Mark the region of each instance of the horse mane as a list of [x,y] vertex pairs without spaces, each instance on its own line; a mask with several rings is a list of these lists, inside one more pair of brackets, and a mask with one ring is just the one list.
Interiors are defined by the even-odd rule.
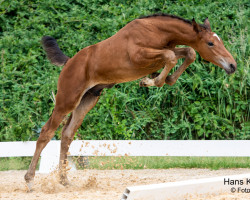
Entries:
[[[153,14],[145,16],[141,16],[138,18],[137,19],[153,18],[154,17],[163,17],[175,19],[182,21],[185,23],[192,25],[192,21],[190,20],[188,20],[178,16],[164,13],[157,13]],[[198,24],[205,29],[208,29],[208,27],[207,27],[203,24]]]
[[145,16],[140,16],[138,19],[150,18],[155,17],[166,17],[180,20],[186,23],[191,24],[193,23],[189,20],[187,20],[178,16],[164,13],[156,13],[154,14],[153,14]]

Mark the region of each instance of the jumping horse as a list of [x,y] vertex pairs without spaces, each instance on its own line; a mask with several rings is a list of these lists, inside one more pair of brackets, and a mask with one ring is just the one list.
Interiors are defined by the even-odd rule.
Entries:
[[[81,124],[85,116],[96,104],[103,89],[110,88],[116,84],[136,80],[164,68],[158,76],[151,78],[146,77],[141,80],[140,85],[145,87],[152,86],[162,87],[165,83],[169,85],[173,85],[190,64],[196,59],[195,49],[202,58],[222,68],[229,74],[234,73],[237,65],[233,57],[226,49],[221,38],[211,30],[209,20],[206,18],[203,24],[198,24],[194,19],[191,21],[175,16],[166,14],[157,14],[139,18],[130,22],[111,37],[98,43],[84,48],[71,58],[63,54],[59,48],[54,38],[48,36],[42,37],[42,43],[44,48],[51,63],[60,66],[64,66],[60,74],[57,87],[56,102],[52,115],[42,129],[36,144],[36,149],[32,160],[28,170],[24,178],[30,191],[32,189],[36,166],[41,153],[44,148],[54,135],[54,133],[66,115],[71,113],[69,118],[62,131],[60,158],[59,167],[60,183],[66,185],[69,183],[66,175],[65,164],[67,161],[67,153],[76,131]],[[169,72],[177,63],[179,58],[185,58],[183,63],[173,74],[168,76]],[[176,48],[177,45],[185,45],[190,47],[184,48]]]

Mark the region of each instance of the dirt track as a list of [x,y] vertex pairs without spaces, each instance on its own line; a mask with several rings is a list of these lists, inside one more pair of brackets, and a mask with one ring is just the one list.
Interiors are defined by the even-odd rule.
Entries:
[[[81,170],[74,172],[70,172],[69,179],[72,185],[65,187],[57,183],[56,175],[47,175],[37,174],[35,180],[35,185],[33,193],[27,193],[23,177],[26,171],[4,171],[0,172],[0,199],[7,200],[49,200],[62,200],[66,199],[83,200],[119,200],[126,187],[130,186],[178,181],[192,179],[235,174],[250,173],[250,169],[241,169],[219,170],[213,171],[205,169],[179,169],[157,170],[145,170]],[[229,193],[217,196],[207,197],[198,199],[235,200],[243,200],[250,199],[250,193],[246,194],[233,194]]]

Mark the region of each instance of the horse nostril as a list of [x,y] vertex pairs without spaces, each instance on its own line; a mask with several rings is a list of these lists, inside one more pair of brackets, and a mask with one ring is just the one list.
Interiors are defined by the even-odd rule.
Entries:
[[235,65],[231,64],[230,65],[231,71],[232,73],[235,72],[236,68]]

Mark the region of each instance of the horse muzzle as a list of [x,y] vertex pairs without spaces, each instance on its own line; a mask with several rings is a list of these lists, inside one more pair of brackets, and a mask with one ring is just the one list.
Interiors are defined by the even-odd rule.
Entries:
[[226,59],[222,58],[219,58],[218,63],[222,69],[223,68],[226,72],[227,74],[231,74],[235,72],[237,68],[237,65],[235,61],[230,59],[230,61]]
[[227,74],[232,74],[236,71],[237,67],[236,65],[231,63],[232,64],[228,64],[230,65],[226,68],[224,68]]

